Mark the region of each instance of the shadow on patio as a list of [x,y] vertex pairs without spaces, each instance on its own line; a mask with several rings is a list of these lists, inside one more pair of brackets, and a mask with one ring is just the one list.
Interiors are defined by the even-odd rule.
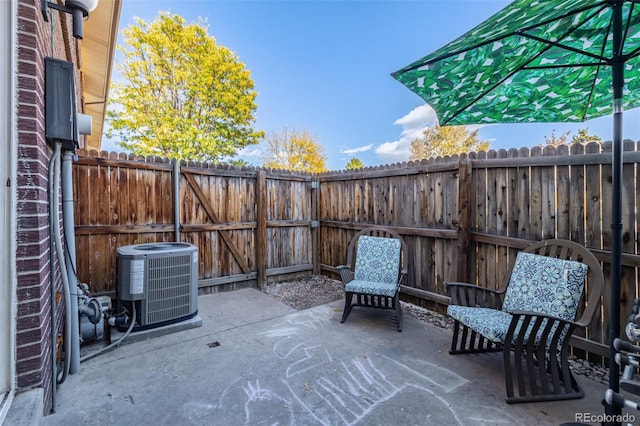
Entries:
[[56,413],[44,418],[43,425],[70,425],[89,423],[104,425],[211,425],[274,424],[335,425],[363,423],[368,425],[479,424],[520,424],[555,425],[576,421],[576,413],[602,414],[605,386],[581,376],[576,377],[586,391],[585,398],[572,401],[509,405],[505,403],[501,353],[450,356],[448,352],[452,332],[406,317],[403,333],[397,333],[392,315],[383,311],[355,308],[347,323],[340,324],[343,302],[339,301],[299,312],[252,288],[203,296],[198,298],[202,327],[128,344],[83,363],[79,374],[71,375],[58,391]]

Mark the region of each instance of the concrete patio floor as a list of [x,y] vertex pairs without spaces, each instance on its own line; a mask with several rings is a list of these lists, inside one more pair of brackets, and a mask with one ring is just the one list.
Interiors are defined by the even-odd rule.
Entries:
[[447,351],[452,332],[406,317],[403,332],[397,333],[389,312],[355,307],[346,323],[340,324],[342,305],[340,301],[298,312],[253,288],[198,297],[203,326],[124,345],[81,364],[81,372],[69,376],[57,391],[56,413],[43,417],[43,425],[275,425],[428,425],[502,425],[555,425],[576,421],[576,413],[601,414],[605,386],[581,376],[576,377],[588,393],[584,399],[570,401],[509,405],[504,402],[505,394],[500,353],[450,356]]

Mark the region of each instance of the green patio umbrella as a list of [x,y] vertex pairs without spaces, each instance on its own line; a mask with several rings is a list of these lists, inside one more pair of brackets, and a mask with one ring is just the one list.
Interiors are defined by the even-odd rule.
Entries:
[[[622,110],[640,106],[640,4],[640,0],[520,0],[514,2],[464,35],[425,57],[395,72],[392,76],[420,96],[435,109],[441,125],[542,122],[578,122],[613,113],[613,151],[612,155],[613,187],[612,205],[611,340],[619,336],[620,313],[621,237]],[[610,387],[617,392],[619,384],[618,368],[614,361],[615,350],[611,346]]]

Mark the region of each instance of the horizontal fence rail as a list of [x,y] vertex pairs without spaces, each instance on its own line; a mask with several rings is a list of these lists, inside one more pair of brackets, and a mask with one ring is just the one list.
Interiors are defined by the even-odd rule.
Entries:
[[[314,174],[303,174],[264,169],[181,162],[179,166],[165,159],[81,151],[73,167],[78,275],[96,293],[116,295],[116,249],[122,245],[179,240],[197,245],[199,252],[199,286],[202,293],[246,286],[266,287],[266,283],[314,273],[337,277],[335,266],[344,264],[348,243],[358,230],[371,225],[389,226],[405,238],[411,267],[406,285],[402,287],[403,299],[442,312],[450,302],[444,283],[448,281],[465,281],[492,288],[504,286],[517,253],[533,241],[552,238],[570,239],[589,248],[600,261],[607,281],[601,307],[594,324],[571,341],[577,352],[598,358],[608,355],[610,304],[611,192],[611,143],[591,143],[492,151],[354,170]],[[638,143],[625,140],[622,191],[623,237],[621,318],[625,321],[634,299],[639,296],[638,270],[640,263],[637,228],[640,199],[640,177],[636,169],[640,159]]]

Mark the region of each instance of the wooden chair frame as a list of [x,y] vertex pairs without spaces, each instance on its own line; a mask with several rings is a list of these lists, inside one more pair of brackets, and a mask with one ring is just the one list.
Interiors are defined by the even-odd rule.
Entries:
[[[519,311],[511,313],[512,319],[504,341],[512,344],[497,344],[455,320],[450,354],[502,351],[507,399],[507,403],[529,402],[574,399],[584,397],[584,392],[579,386],[571,372],[568,361],[570,337],[577,328],[585,328],[590,325],[599,307],[604,283],[604,278],[600,263],[588,249],[572,241],[555,239],[537,242],[527,247],[525,252],[561,259],[579,261],[588,265],[588,269],[581,301],[575,321],[568,321],[546,314]],[[447,283],[452,301],[452,305],[465,306],[474,306],[501,310],[510,275],[501,289],[496,291],[470,284],[454,282]],[[532,336],[541,336],[537,340]]]
[[381,295],[362,293],[349,292],[345,291],[345,305],[342,318],[341,323],[345,322],[351,311],[354,306],[361,306],[374,308],[393,309],[396,315],[398,333],[402,331],[403,315],[399,299],[400,285],[405,281],[408,270],[408,263],[407,248],[406,244],[399,234],[389,228],[378,226],[372,226],[359,231],[351,240],[348,247],[346,265],[339,265],[337,269],[345,286],[354,279],[355,259],[357,251],[357,243],[359,238],[364,235],[370,236],[399,239],[401,244],[400,263],[398,281],[395,293],[392,297]]

